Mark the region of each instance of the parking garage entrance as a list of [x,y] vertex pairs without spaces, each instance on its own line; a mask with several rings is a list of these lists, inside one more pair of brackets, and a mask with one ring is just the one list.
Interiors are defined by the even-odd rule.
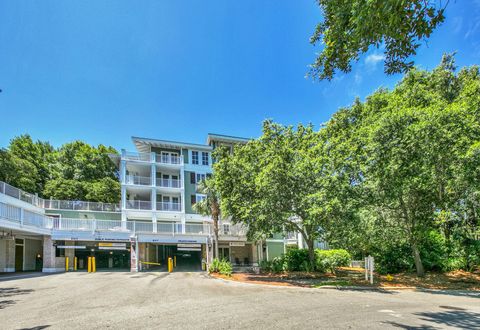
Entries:
[[205,249],[205,244],[180,243],[174,244],[161,244],[145,243],[145,253],[141,256],[142,270],[155,270],[166,271],[168,259],[170,257],[174,259],[176,266],[173,271],[202,271],[202,261]]

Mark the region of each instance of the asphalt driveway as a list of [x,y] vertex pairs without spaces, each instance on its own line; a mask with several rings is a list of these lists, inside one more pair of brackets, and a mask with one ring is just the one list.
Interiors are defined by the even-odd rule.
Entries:
[[449,328],[480,329],[480,293],[462,292],[428,292],[394,291],[379,292],[343,290],[294,288],[247,284],[213,279],[202,273],[149,273],[100,272],[96,273],[68,273],[45,276],[0,277],[0,329],[62,329],[67,328],[84,329],[88,328],[181,329],[237,329],[241,328],[258,329],[378,329],[382,328],[425,329]]

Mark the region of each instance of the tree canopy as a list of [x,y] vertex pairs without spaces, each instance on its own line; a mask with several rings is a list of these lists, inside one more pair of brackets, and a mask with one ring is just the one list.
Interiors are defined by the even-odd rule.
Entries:
[[435,0],[431,1],[417,0],[351,0],[347,1],[331,0],[317,0],[322,12],[323,21],[318,24],[310,40],[312,44],[322,43],[324,47],[312,65],[309,74],[313,78],[331,80],[337,70],[345,72],[351,71],[351,64],[359,59],[360,55],[366,53],[371,47],[378,48],[384,47],[385,72],[389,74],[406,72],[413,67],[413,61],[409,58],[415,54],[422,40],[429,38],[432,33],[445,19],[444,13],[448,0],[444,2]]
[[97,201],[117,203],[120,198],[120,185],[117,178],[117,170],[107,155],[118,152],[113,148],[101,145],[95,147],[80,141],[67,143],[56,149],[47,142],[39,141],[33,141],[29,135],[22,135],[12,139],[8,148],[0,150],[0,179],[12,185],[29,192],[38,194],[42,197],[59,199]]

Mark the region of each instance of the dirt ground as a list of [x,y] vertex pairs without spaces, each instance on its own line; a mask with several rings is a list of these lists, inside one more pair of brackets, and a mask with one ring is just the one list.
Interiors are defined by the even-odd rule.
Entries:
[[365,281],[364,269],[360,268],[341,267],[337,270],[336,274],[313,273],[297,272],[274,274],[258,274],[234,273],[231,277],[215,274],[213,276],[232,280],[234,281],[283,286],[315,287],[328,286],[368,286],[382,288],[415,288],[453,290],[476,290],[480,291],[480,272],[476,272],[472,273],[463,271],[456,271],[445,273],[437,273],[433,272],[427,273],[425,277],[421,278],[417,277],[414,273],[402,273],[390,275],[384,275],[374,274],[374,284],[372,285]]

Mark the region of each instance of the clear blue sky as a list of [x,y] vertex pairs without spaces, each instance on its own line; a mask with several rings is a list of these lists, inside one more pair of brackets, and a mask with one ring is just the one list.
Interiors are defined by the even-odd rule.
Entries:
[[[119,148],[134,149],[129,137],[138,136],[203,143],[208,132],[250,137],[257,137],[260,133],[262,120],[268,117],[285,124],[325,122],[339,107],[350,105],[356,96],[363,98],[381,86],[392,87],[400,76],[386,76],[383,72],[380,52],[375,50],[362,57],[351,73],[338,75],[333,82],[313,82],[304,76],[318,49],[309,44],[309,38],[321,16],[315,0],[173,1],[162,0],[142,1],[61,1],[37,1],[3,0],[0,4],[0,92],[0,147],[6,146],[11,137],[27,132],[35,139],[47,140],[56,146],[77,139],[94,144],[101,143]],[[420,50],[415,59],[418,66],[430,69],[436,66],[443,52],[458,51],[457,62],[460,66],[480,63],[480,0],[450,1],[446,21]]]

